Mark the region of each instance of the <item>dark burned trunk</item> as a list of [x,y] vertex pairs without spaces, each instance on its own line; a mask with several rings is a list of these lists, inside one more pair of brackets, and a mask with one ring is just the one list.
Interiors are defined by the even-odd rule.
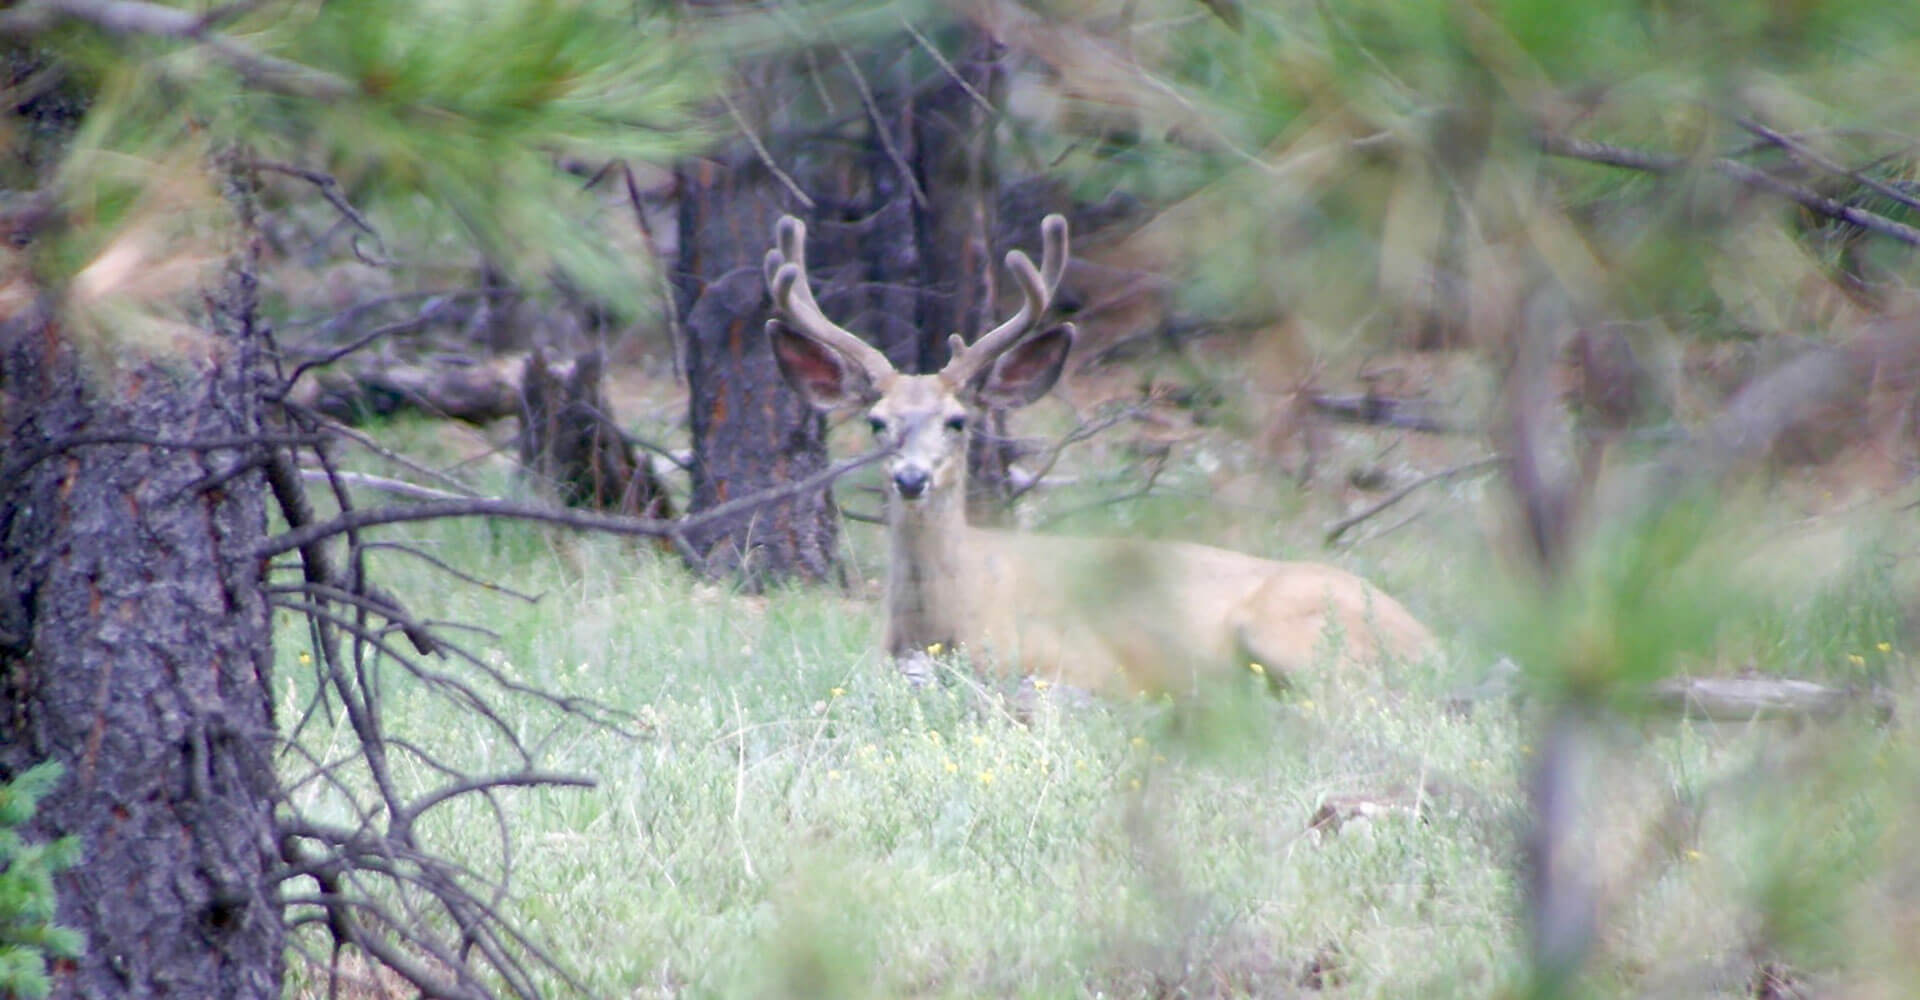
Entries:
[[[999,43],[969,23],[959,22],[952,31],[963,58],[955,61],[953,74],[940,73],[913,118],[923,186],[928,195],[917,228],[925,248],[923,286],[934,293],[921,298],[922,370],[935,371],[948,360],[948,335],[957,332],[970,342],[995,324],[996,279],[999,274],[992,237],[997,227],[994,125],[1007,80]],[[1008,466],[1015,454],[1007,440],[1005,413],[994,413],[969,439],[968,514],[973,523],[1004,522],[1011,493]],[[1022,238],[1031,242],[1038,234],[1037,217]]]
[[[872,205],[866,214],[860,252],[866,266],[872,323],[852,326],[872,339],[902,371],[934,372],[949,360],[949,336],[957,332],[970,342],[994,324],[997,269],[993,237],[997,202],[994,127],[1006,75],[998,43],[972,25],[960,20],[935,35],[935,45],[960,54],[949,69],[925,67],[910,59],[895,63],[888,90],[876,98],[882,111],[862,152],[862,170],[871,177]],[[968,509],[975,523],[1003,521],[1010,492],[1004,414],[994,414],[969,441]],[[913,45],[900,50],[917,55]]]
[[275,860],[269,616],[252,551],[267,529],[261,475],[231,441],[260,432],[250,331],[228,329],[173,358],[86,364],[76,343],[47,315],[30,311],[0,322],[0,600],[7,625],[0,666],[0,777],[50,758],[65,763],[66,777],[28,833],[36,838],[75,833],[83,839],[83,862],[58,880],[60,920],[87,935],[86,955],[56,969],[55,996],[277,997],[283,960],[282,920],[269,872]]
[[[770,305],[760,267],[780,211],[769,199],[773,181],[757,163],[747,161],[724,165],[708,161],[681,172],[680,247],[674,281],[685,333],[694,465],[690,509],[692,513],[815,473],[828,463],[823,420],[781,382],[763,329]],[[691,533],[688,541],[708,573],[735,576],[753,586],[772,578],[828,579],[837,567],[837,514],[829,490],[758,508]]]
[[590,352],[567,362],[554,362],[537,350],[526,362],[521,392],[520,452],[522,465],[552,490],[563,504],[643,517],[672,517],[671,505],[662,483],[616,426],[602,388],[603,364],[598,352]]

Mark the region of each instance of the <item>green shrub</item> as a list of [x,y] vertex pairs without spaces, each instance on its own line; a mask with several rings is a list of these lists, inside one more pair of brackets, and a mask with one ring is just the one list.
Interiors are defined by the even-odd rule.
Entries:
[[49,957],[77,957],[83,949],[83,939],[77,931],[54,924],[56,896],[52,875],[77,863],[80,843],[72,835],[46,844],[27,843],[18,829],[33,818],[39,802],[62,776],[63,768],[56,762],[45,762],[0,785],[0,996],[34,999],[46,996],[50,988],[46,962]]

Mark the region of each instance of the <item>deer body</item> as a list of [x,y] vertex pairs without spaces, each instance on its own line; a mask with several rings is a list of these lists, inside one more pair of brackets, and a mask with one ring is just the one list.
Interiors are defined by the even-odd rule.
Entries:
[[1194,691],[1214,676],[1258,663],[1276,679],[1299,676],[1325,655],[1342,667],[1377,662],[1383,654],[1407,661],[1422,656],[1432,642],[1424,627],[1396,601],[1347,571],[1323,564],[1275,561],[1197,543],[1037,535],[965,525],[963,485],[942,508],[890,504],[890,553],[886,599],[886,648],[896,659],[910,659],[933,645],[967,650],[975,665],[996,673],[1033,676],[1053,683],[1113,693]]
[[1428,631],[1396,601],[1349,572],[1323,564],[1275,561],[1194,543],[1036,535],[973,527],[965,519],[965,435],[972,420],[986,409],[1025,406],[1049,392],[1061,373],[1074,334],[1068,324],[1028,337],[1065,270],[1065,221],[1053,215],[1043,225],[1046,250],[1039,270],[1017,250],[1007,260],[1027,299],[1018,315],[969,346],[954,338],[952,362],[938,374],[902,375],[876,350],[823,317],[805,280],[804,227],[791,218],[782,220],[765,270],[780,316],[768,328],[783,376],[821,410],[866,404],[875,435],[889,448],[887,650],[902,662],[917,659],[931,647],[964,648],[979,667],[1091,690],[1189,693],[1216,675],[1258,664],[1279,681],[1313,667],[1324,649],[1339,666],[1375,663],[1383,656],[1417,658],[1433,645]]

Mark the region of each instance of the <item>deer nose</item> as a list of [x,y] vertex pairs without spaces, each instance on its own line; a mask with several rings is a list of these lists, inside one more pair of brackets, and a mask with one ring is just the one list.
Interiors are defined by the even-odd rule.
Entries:
[[924,470],[913,468],[902,468],[893,473],[893,481],[897,491],[905,499],[916,499],[925,493],[930,481],[930,475]]

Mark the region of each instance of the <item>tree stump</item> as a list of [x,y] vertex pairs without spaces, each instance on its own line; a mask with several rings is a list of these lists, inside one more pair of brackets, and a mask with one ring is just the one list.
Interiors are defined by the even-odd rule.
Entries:
[[635,449],[615,424],[601,387],[603,364],[598,352],[590,352],[568,361],[553,361],[537,350],[525,363],[521,392],[520,456],[523,466],[568,506],[603,510],[637,517],[666,518],[673,516],[670,498],[649,464],[637,457]]

